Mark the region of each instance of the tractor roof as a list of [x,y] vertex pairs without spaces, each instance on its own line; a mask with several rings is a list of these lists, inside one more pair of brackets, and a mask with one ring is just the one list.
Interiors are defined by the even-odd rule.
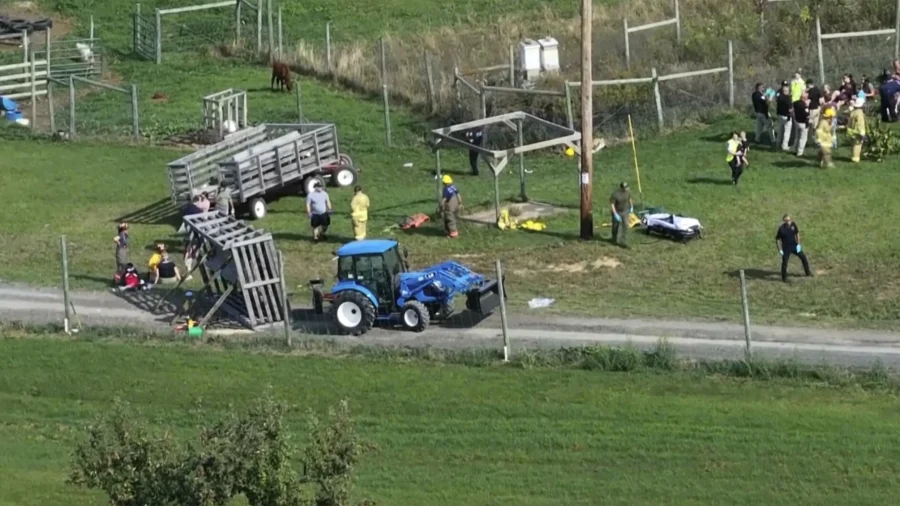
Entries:
[[354,241],[344,245],[337,250],[337,256],[341,257],[363,255],[381,254],[399,244],[394,240],[376,239],[373,240],[368,240]]

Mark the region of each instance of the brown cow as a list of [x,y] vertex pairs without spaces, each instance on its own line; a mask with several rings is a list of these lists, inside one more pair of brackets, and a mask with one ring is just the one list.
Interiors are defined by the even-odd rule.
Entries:
[[274,91],[276,82],[279,84],[279,90],[283,91],[286,86],[288,92],[292,91],[292,83],[291,72],[286,63],[275,61],[272,65],[271,87]]

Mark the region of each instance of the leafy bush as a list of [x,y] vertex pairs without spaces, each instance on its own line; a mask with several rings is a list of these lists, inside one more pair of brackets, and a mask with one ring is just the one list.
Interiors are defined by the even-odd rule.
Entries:
[[285,406],[267,397],[242,414],[232,413],[211,427],[203,427],[197,441],[179,447],[168,435],[153,437],[147,433],[144,425],[130,416],[126,405],[117,402],[113,411],[90,426],[87,440],[76,448],[70,482],[84,487],[105,491],[111,506],[225,506],[237,495],[244,495],[251,506],[348,506],[352,487],[352,472],[361,455],[371,447],[359,440],[354,428],[347,403],[341,402],[338,409],[330,411],[325,422],[310,414],[311,443],[303,454],[301,474],[293,468],[295,451],[284,422]]
[[897,130],[883,124],[879,120],[869,126],[867,134],[868,139],[864,147],[864,156],[868,159],[880,162],[890,156],[900,154],[900,135],[898,135]]

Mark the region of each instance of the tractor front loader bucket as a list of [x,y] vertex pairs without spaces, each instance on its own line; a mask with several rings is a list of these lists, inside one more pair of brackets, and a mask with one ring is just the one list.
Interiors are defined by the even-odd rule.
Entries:
[[467,309],[476,313],[483,317],[490,315],[494,310],[500,306],[500,283],[494,279],[483,283],[480,287],[470,290],[467,294],[466,305]]

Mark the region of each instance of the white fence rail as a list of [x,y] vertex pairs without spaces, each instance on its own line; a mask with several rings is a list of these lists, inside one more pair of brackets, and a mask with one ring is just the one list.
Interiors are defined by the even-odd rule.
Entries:
[[671,25],[675,25],[676,29],[676,35],[677,43],[681,44],[681,20],[680,15],[679,0],[674,0],[674,17],[661,21],[635,26],[629,26],[627,18],[623,19],[626,66],[630,71],[631,65],[630,34],[665,27]]

